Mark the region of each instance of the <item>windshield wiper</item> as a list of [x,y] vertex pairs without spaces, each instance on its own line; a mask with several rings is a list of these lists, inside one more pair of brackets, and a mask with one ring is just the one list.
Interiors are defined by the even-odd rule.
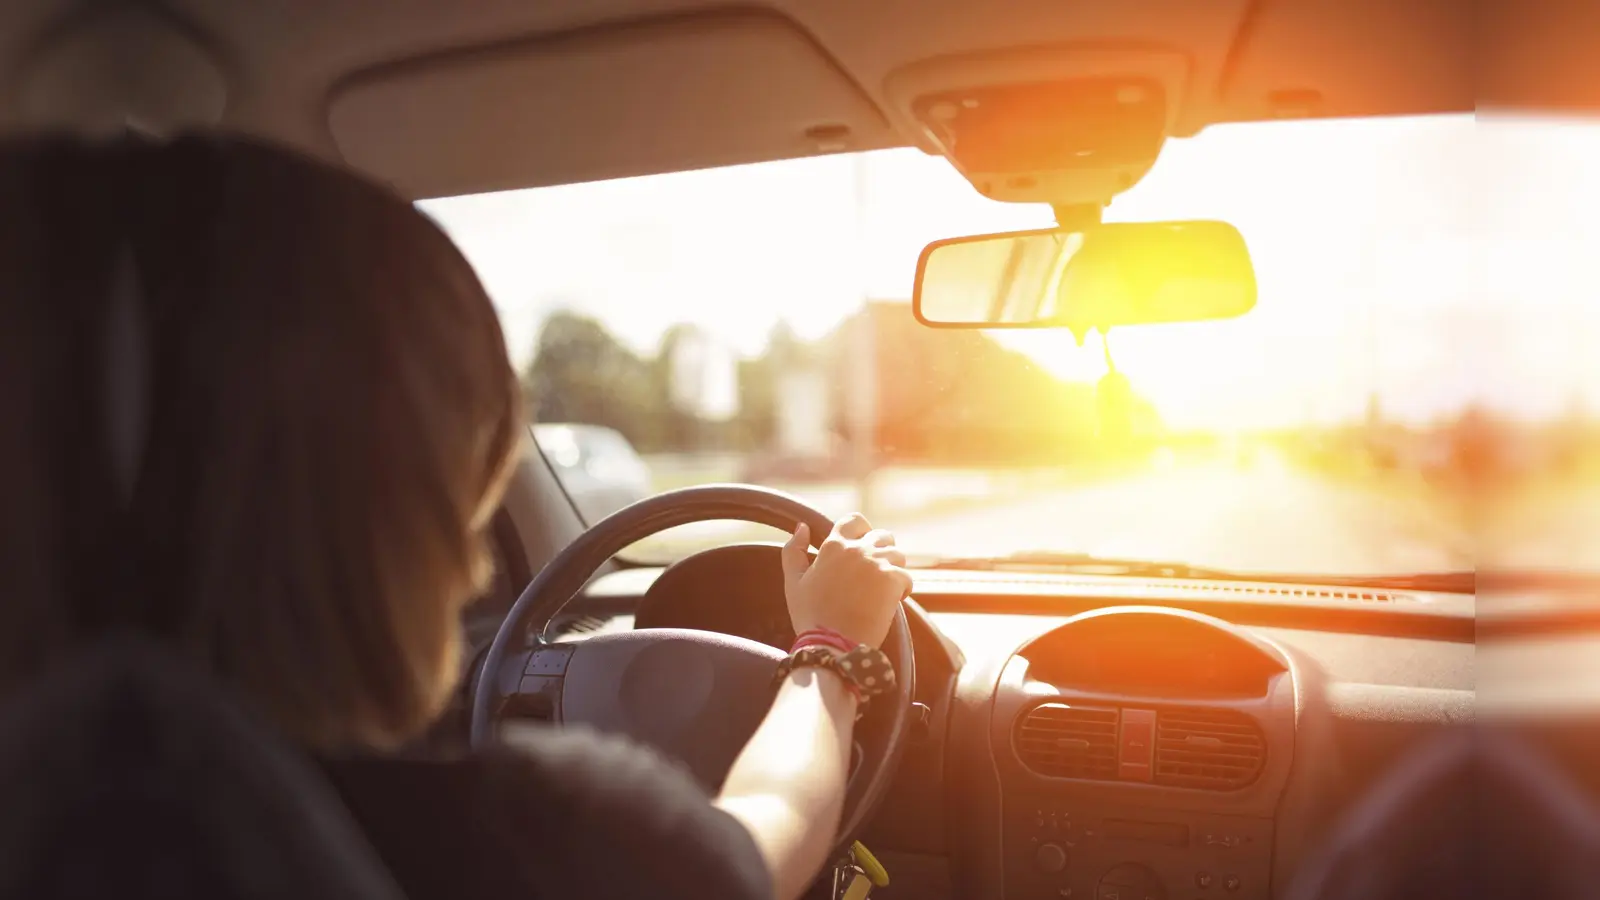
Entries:
[[1025,551],[996,557],[940,557],[929,560],[919,568],[950,570],[986,571],[1017,570],[1058,571],[1133,577],[1265,582],[1461,593],[1473,593],[1476,589],[1476,573],[1469,571],[1373,576],[1242,572],[1203,567],[1181,562],[1095,556],[1091,554],[1047,551]]

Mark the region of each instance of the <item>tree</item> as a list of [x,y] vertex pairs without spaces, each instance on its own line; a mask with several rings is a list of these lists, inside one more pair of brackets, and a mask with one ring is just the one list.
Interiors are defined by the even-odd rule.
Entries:
[[[1059,463],[1088,455],[1096,442],[1095,386],[1061,381],[1030,357],[1000,345],[980,331],[928,329],[915,322],[905,304],[875,304],[814,343],[800,339],[785,322],[774,326],[763,354],[738,363],[739,412],[730,422],[702,423],[675,407],[671,395],[673,347],[693,333],[694,325],[681,323],[665,332],[654,356],[641,359],[596,320],[571,312],[554,313],[541,329],[534,359],[523,379],[537,421],[597,424],[617,429],[642,452],[705,450],[717,446],[749,452],[771,448],[777,431],[780,376],[795,369],[820,368],[832,383],[836,433],[847,436],[845,393],[861,382],[864,365],[875,368],[877,452],[881,459],[967,465],[990,465],[1014,462]],[[861,325],[861,316],[872,316],[874,359],[861,359],[847,329]],[[1147,401],[1133,393],[1127,398],[1133,417],[1147,428],[1160,426]]]
[[705,437],[698,421],[691,415],[678,407],[673,396],[674,358],[681,343],[693,339],[696,327],[687,323],[679,323],[668,328],[659,342],[655,358],[649,362],[652,395],[656,404],[659,432],[663,449],[680,450],[696,449]]
[[[1018,462],[1057,463],[1088,454],[1095,443],[1094,386],[1062,381],[1026,354],[1007,349],[979,330],[931,329],[916,322],[905,303],[873,303],[822,340],[843,410],[842,396],[865,365],[876,366],[878,452],[881,459],[984,465]],[[875,360],[856,359],[848,329],[858,327],[864,316],[871,316]]]
[[663,442],[662,406],[656,394],[657,388],[650,366],[622,344],[595,319],[564,311],[552,314],[541,329],[536,352],[523,381],[535,421],[596,424],[616,429],[642,450],[658,449]]

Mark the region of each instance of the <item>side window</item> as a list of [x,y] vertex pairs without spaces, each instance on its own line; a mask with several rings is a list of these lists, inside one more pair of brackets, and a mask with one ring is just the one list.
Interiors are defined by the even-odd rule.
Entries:
[[564,473],[580,469],[584,463],[584,454],[582,445],[574,429],[563,425],[536,425],[533,430],[536,443],[541,451],[557,469]]

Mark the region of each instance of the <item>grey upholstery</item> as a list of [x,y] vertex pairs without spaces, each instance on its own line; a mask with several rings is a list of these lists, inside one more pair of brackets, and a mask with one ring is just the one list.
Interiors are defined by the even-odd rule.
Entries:
[[1462,727],[1421,747],[1386,776],[1346,817],[1327,843],[1319,860],[1306,868],[1288,896],[1293,900],[1396,900],[1427,897],[1462,898],[1538,897],[1542,900],[1575,900],[1600,896],[1600,817],[1580,790],[1566,780],[1535,746],[1501,730]]
[[98,644],[9,697],[0,709],[0,791],[7,814],[0,818],[0,898],[294,898],[298,900],[400,900],[400,892],[313,764],[244,713],[226,694],[148,642],[131,636]]

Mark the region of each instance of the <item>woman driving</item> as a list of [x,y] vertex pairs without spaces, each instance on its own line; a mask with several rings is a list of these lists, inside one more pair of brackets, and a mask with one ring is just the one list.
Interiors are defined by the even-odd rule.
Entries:
[[[186,137],[166,143],[39,141],[8,154],[41,176],[28,198],[90,217],[75,250],[75,291],[132,304],[142,353],[137,363],[111,373],[101,397],[110,421],[134,407],[130,426],[105,438],[125,477],[115,531],[102,537],[117,591],[76,590],[59,649],[118,628],[156,635],[313,756],[411,900],[483,897],[798,897],[819,871],[836,836],[859,693],[825,659],[855,645],[879,646],[910,583],[892,536],[857,515],[839,519],[813,562],[803,526],[783,550],[787,606],[808,653],[783,677],[769,712],[713,798],[652,750],[581,730],[518,730],[492,750],[428,760],[398,753],[440,716],[462,672],[460,614],[490,574],[486,530],[518,455],[528,446],[522,399],[493,306],[466,261],[442,231],[400,197],[332,165],[240,138]],[[112,310],[107,306],[76,320],[100,323]]]

